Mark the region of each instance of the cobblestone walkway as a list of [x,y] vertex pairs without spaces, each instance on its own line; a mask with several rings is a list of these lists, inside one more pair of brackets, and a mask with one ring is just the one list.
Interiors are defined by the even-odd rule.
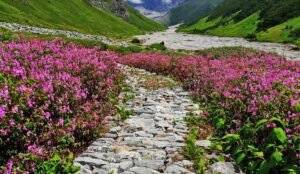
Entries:
[[[125,174],[154,174],[158,173],[175,174],[188,174],[193,173],[193,163],[185,159],[182,152],[185,145],[184,138],[188,133],[187,127],[183,119],[186,115],[186,113],[197,109],[198,105],[194,104],[189,98],[187,93],[180,87],[163,87],[156,89],[148,89],[144,86],[148,80],[156,76],[146,71],[125,67],[125,71],[128,77],[127,83],[132,87],[135,94],[135,98],[126,102],[126,108],[134,110],[134,115],[128,119],[112,127],[105,138],[101,138],[96,141],[83,153],[75,160],[75,164],[81,167],[80,173],[92,173],[103,174],[112,173],[116,174],[120,173]],[[164,77],[158,77],[167,84],[174,83],[171,79]]]

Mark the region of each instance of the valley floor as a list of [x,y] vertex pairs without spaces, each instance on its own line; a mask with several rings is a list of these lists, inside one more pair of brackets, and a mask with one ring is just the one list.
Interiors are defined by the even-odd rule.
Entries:
[[[235,46],[247,47],[264,51],[269,52],[273,52],[278,54],[290,60],[299,61],[300,59],[300,51],[295,51],[291,49],[298,47],[291,44],[286,44],[263,42],[252,42],[242,38],[224,37],[213,36],[205,35],[192,34],[178,33],[176,31],[178,25],[175,26],[172,26],[168,29],[162,32],[151,33],[144,35],[137,36],[135,37],[143,41],[144,41],[144,45],[149,45],[157,43],[164,42],[165,46],[169,49],[176,50],[202,50],[210,48],[225,47],[237,47]],[[119,41],[113,40],[104,36],[99,36],[93,35],[83,34],[76,32],[67,31],[25,26],[17,24],[10,23],[0,22],[0,26],[13,31],[18,32],[25,32],[37,34],[63,35],[70,38],[84,39],[96,41],[100,41],[108,45],[125,46],[125,47],[130,45],[130,43],[123,41]]]
[[[176,31],[178,25],[175,26],[172,26],[168,29],[162,32],[149,33],[149,34],[137,36],[136,37],[144,42],[144,45],[149,45],[157,43],[164,42],[165,46],[169,49],[176,50],[202,50],[210,48],[225,47],[237,47],[235,46],[247,47],[263,51],[276,53],[290,60],[299,61],[300,59],[300,51],[295,51],[291,49],[297,48],[297,46],[290,44],[271,43],[265,42],[252,42],[242,38],[224,37],[213,36],[205,35],[192,34],[178,33]],[[25,26],[17,24],[11,23],[0,22],[0,27],[6,28],[15,32],[25,32],[38,34],[63,35],[70,38],[84,39],[88,40],[99,41],[109,45],[122,46],[129,46],[130,43],[123,41],[117,41],[104,36],[99,36],[93,35],[83,34],[76,32],[43,28]]]
[[296,51],[290,50],[296,47],[295,45],[289,44],[270,43],[264,42],[251,42],[246,40],[242,38],[222,37],[203,35],[190,34],[180,33],[176,33],[177,26],[171,26],[169,29],[163,32],[158,32],[151,34],[139,36],[136,37],[144,41],[145,41],[144,45],[150,45],[154,43],[159,43],[163,41],[167,48],[177,50],[181,49],[186,50],[201,50],[209,48],[220,47],[226,47],[239,46],[252,48],[257,49],[268,52],[274,52],[280,55],[285,57],[290,60],[296,60],[296,61],[300,60],[300,51]]

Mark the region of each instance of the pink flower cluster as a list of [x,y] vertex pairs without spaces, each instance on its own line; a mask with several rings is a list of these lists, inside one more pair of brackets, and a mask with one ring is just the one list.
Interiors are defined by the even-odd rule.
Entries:
[[199,98],[201,102],[206,104],[210,109],[206,112],[209,120],[219,126],[219,134],[233,133],[237,133],[247,126],[252,125],[252,129],[261,120],[266,120],[269,122],[264,126],[265,132],[259,135],[245,137],[258,146],[263,147],[261,143],[266,143],[268,138],[268,133],[275,127],[283,127],[290,141],[289,150],[285,149],[284,153],[294,152],[293,157],[297,152],[299,157],[300,152],[296,150],[300,140],[300,115],[299,111],[300,107],[300,94],[299,90],[300,80],[299,74],[300,70],[299,62],[289,62],[283,59],[273,55],[263,53],[255,54],[251,52],[242,54],[245,56],[235,54],[215,59],[213,55],[203,56],[171,57],[156,55],[142,55],[138,54],[126,56],[120,59],[120,62],[127,65],[145,69],[154,72],[172,75],[184,83],[186,87],[190,90],[193,96]]
[[172,69],[175,62],[172,65],[172,60],[176,60],[174,59],[173,59],[169,56],[157,54],[147,54],[135,53],[137,54],[126,55],[119,58],[118,61],[123,64],[129,65],[135,67],[143,69],[150,71],[159,72],[159,73],[168,74]]
[[117,82],[121,75],[118,69],[116,61],[116,54],[109,52],[103,52],[96,48],[86,48],[58,39],[50,41],[34,39],[28,40],[20,38],[18,41],[0,43],[0,155],[0,166],[6,166],[7,171],[15,170],[12,163],[17,166],[19,171],[33,171],[36,164],[42,160],[47,160],[54,153],[58,151],[65,153],[76,150],[92,141],[99,132],[99,128],[104,117],[107,116],[112,109],[112,104],[110,101],[110,95],[116,95],[120,90]]

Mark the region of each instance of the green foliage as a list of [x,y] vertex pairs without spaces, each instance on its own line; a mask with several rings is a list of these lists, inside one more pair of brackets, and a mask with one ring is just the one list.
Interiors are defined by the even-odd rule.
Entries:
[[150,45],[150,47],[151,49],[160,50],[162,51],[167,50],[167,49],[164,44],[163,42],[159,43],[154,43]]
[[299,45],[300,41],[299,37],[295,37],[293,33],[293,29],[299,28],[299,20],[295,19],[300,17],[300,0],[285,0],[287,1],[273,0],[264,1],[258,0],[227,0],[220,4],[205,17],[196,22],[191,25],[180,28],[179,31],[198,34],[207,34],[220,36],[239,37],[244,37],[251,40],[266,41],[289,43],[294,43]]
[[294,29],[290,34],[291,37],[300,38],[300,28],[296,28],[298,29]]
[[65,174],[72,174],[77,172],[78,170],[79,172],[80,167],[74,166],[73,165],[73,154],[71,153],[64,159],[62,159],[59,154],[54,154],[54,156],[49,160],[41,163],[36,167],[35,174],[58,174],[56,173]]
[[261,41],[281,42],[285,42],[283,43],[289,42],[297,44],[300,40],[300,38],[297,34],[298,29],[299,31],[300,25],[300,17],[298,17],[289,20],[283,23],[270,28],[265,31],[262,31],[256,34],[257,39]]
[[134,114],[134,110],[130,109],[132,110],[128,110],[125,105],[121,105],[123,106],[117,106],[117,113],[119,117],[123,120],[125,120],[129,118],[130,116]]
[[[257,125],[253,125],[250,120],[246,120],[243,124],[243,126],[239,128],[236,134],[225,134],[223,133],[235,124],[235,121],[225,115],[221,108],[217,109],[217,107],[210,106],[210,115],[214,115],[213,118],[209,118],[213,124],[216,128],[216,135],[220,136],[225,135],[218,140],[218,144],[222,146],[224,151],[231,154],[238,164],[248,172],[253,171],[264,174],[273,173],[277,171],[281,171],[283,173],[294,173],[296,174],[299,169],[295,164],[295,159],[291,158],[291,153],[297,153],[292,151],[293,147],[289,145],[289,141],[285,131],[286,125],[284,121],[280,119],[275,117],[268,119],[262,119],[255,124]],[[266,124],[276,123],[277,127],[269,129],[266,135]],[[262,142],[260,143],[256,142],[257,136],[262,138],[257,138]],[[289,172],[285,172],[282,168],[286,168]],[[296,147],[300,145],[300,141],[297,142]],[[268,137],[266,138],[261,137],[263,135]]]
[[143,18],[141,16],[137,11],[129,10],[129,14],[130,18],[128,23],[105,10],[97,9],[93,7],[85,0],[51,0],[45,1],[35,0],[31,0],[26,4],[22,3],[22,0],[4,0],[0,2],[0,21],[20,23],[20,24],[41,27],[60,29],[80,32],[90,34],[107,36],[119,39],[131,37],[131,36],[144,33],[146,31],[155,31],[164,29],[163,26],[154,22],[149,19]]
[[238,12],[238,14],[233,18],[235,21],[239,21],[245,18],[258,11],[261,11],[260,16],[262,21],[259,25],[259,29],[266,29],[284,22],[290,19],[295,17],[300,16],[300,0],[287,0],[283,1],[277,0],[270,0],[266,1],[258,0],[227,0],[222,3],[216,8],[212,11],[210,15],[209,20],[215,19],[219,17],[227,17]]
[[124,101],[126,102],[134,98],[135,94],[134,96],[134,93],[128,92],[126,92],[123,97]]
[[135,53],[139,53],[143,51],[143,48],[139,46],[132,46],[124,47],[118,46],[120,47],[113,47],[109,49],[112,50],[116,52],[124,55],[127,54]]
[[252,49],[253,48],[239,47],[219,47],[217,48],[210,48],[203,50],[198,50],[196,53],[196,54],[208,56],[212,56],[214,59],[218,59],[222,57],[230,57],[234,55],[234,56],[238,56],[247,57],[247,53],[251,52],[252,53],[256,55],[260,54],[262,52]]
[[141,14],[135,9],[128,5],[126,6],[129,13],[129,17],[128,21],[131,25],[132,24],[137,27],[143,31],[159,31],[165,29],[166,27],[161,24],[158,23],[146,17]]
[[190,0],[184,2],[178,6],[174,8],[170,11],[168,16],[170,16],[168,20],[168,24],[171,25],[172,25],[180,23],[189,24],[195,22],[200,19],[200,18],[205,16],[216,6],[224,0],[201,0],[203,1],[196,0]]
[[183,154],[189,159],[193,161],[195,169],[197,174],[204,174],[205,170],[207,170],[208,162],[205,158],[205,150],[201,147],[197,146],[195,143],[197,139],[198,133],[199,135],[198,129],[192,129],[190,132],[188,139],[186,141],[186,146],[185,146]]
[[0,41],[8,41],[12,39],[12,32],[10,32],[10,31],[3,28],[0,28]]

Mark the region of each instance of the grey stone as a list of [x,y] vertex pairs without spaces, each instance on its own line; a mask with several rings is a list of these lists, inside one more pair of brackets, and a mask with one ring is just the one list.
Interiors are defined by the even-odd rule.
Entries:
[[110,138],[117,138],[119,136],[117,134],[109,133],[108,132],[105,136],[105,137]]
[[139,160],[141,159],[141,155],[137,152],[122,152],[117,154],[116,153],[117,158],[122,159],[131,159],[131,160],[135,159]]
[[212,173],[228,174],[236,174],[235,169],[232,163],[228,162],[217,162],[213,164],[212,165],[209,171]]
[[154,120],[152,119],[136,118],[138,119],[130,119],[125,121],[125,123],[129,124],[132,127],[143,128],[145,131],[147,128],[154,127],[155,125]]
[[155,148],[161,149],[171,146],[170,142],[166,141],[154,141],[153,144]]
[[158,172],[152,169],[143,167],[134,167],[129,170],[133,172],[136,174],[158,174],[161,172]]
[[88,157],[79,157],[75,159],[75,162],[77,162],[81,164],[87,164],[93,166],[100,167],[106,164],[108,164],[108,162],[98,159],[96,159]]
[[104,170],[110,171],[112,169],[119,168],[120,164],[118,163],[111,163],[104,165],[100,168],[106,169]]
[[211,147],[212,142],[211,144],[211,141],[207,140],[198,140],[194,143],[198,146],[208,148],[210,145]]
[[121,173],[123,174],[135,174],[135,172],[127,171],[123,172]]
[[132,166],[133,168],[133,162],[131,161],[123,161],[125,162],[121,162],[119,165],[121,170],[122,169],[124,171],[129,170]]
[[165,160],[167,156],[166,157],[166,152],[162,150],[151,151],[149,150],[145,150],[141,151],[138,151],[142,154],[142,158],[145,160]]
[[164,161],[162,160],[138,160],[140,161],[135,161],[135,166],[140,167],[145,167],[150,168],[156,170],[163,170],[165,168],[164,165]]
[[153,134],[146,133],[145,131],[137,131],[139,132],[135,132],[136,136],[143,137],[153,137]]
[[111,134],[112,133],[116,133],[120,131],[121,129],[121,127],[119,125],[118,127],[114,127],[110,129]]
[[184,168],[177,165],[171,165],[167,167],[165,171],[166,173],[175,174],[184,174],[182,173],[186,174],[190,174],[194,173]]
[[95,168],[92,173],[95,174],[106,174],[109,172],[103,169],[101,169]]

